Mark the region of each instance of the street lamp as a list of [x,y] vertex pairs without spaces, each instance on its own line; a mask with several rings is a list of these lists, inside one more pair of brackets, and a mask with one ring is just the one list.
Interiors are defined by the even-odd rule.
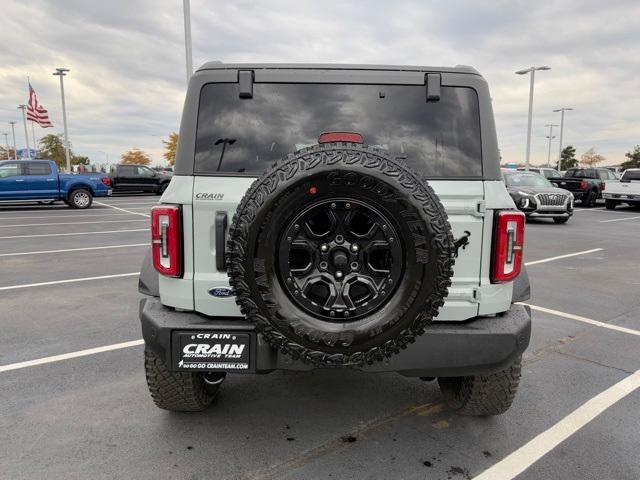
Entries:
[[12,131],[13,144],[14,154],[14,159],[17,160],[17,151],[15,135],[15,126],[16,122],[14,121],[10,121],[9,124],[11,125]]
[[60,83],[62,104],[62,108],[64,129],[64,142],[66,162],[66,166],[67,172],[71,172],[71,165],[69,149],[68,131],[67,124],[66,107],[64,90],[63,77],[71,70],[64,68],[56,68],[56,72],[53,73],[54,76],[60,76]]
[[553,110],[554,113],[561,112],[560,136],[559,141],[559,152],[557,170],[560,171],[561,169],[561,159],[563,144],[563,137],[564,115],[564,111],[572,111],[574,108],[564,107],[559,109]]
[[551,144],[553,138],[556,138],[553,134],[553,127],[557,127],[559,125],[553,124],[548,124],[544,126],[550,128],[549,135],[546,137],[549,139],[548,154],[547,167],[551,166],[550,165]]
[[531,74],[530,79],[529,109],[528,114],[527,140],[526,147],[525,169],[529,171],[530,159],[531,133],[532,123],[532,119],[533,97],[534,87],[535,71],[540,70],[550,70],[551,68],[547,66],[535,67],[533,66],[529,68],[514,72],[519,75]]
[[183,0],[183,13],[184,19],[185,41],[186,68],[187,78],[187,84],[193,73],[192,58],[191,24],[190,19],[190,0]]
[[11,159],[10,158],[10,149],[8,141],[8,133],[4,133],[1,135],[4,135],[5,139],[6,148],[7,160]]

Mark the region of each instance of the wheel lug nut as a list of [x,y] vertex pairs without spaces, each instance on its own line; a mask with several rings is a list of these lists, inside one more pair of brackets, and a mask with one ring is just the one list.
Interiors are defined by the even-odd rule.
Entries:
[[334,312],[333,310],[329,312],[329,314],[331,317],[335,317],[336,314],[335,311]]
[[337,235],[335,239],[335,242],[339,244],[343,243],[344,241],[344,239],[342,235]]
[[344,317],[348,317],[350,316],[350,312],[349,311],[345,311],[344,313]]
[[350,203],[346,203],[345,206],[346,209],[350,209],[351,208],[351,204]]
[[356,244],[352,244],[350,248],[353,253],[357,253],[359,250],[359,246]]
[[351,265],[351,269],[353,270],[357,270],[359,266],[358,262],[352,262]]
[[322,270],[326,270],[328,266],[327,262],[323,261],[319,263],[319,268]]
[[341,279],[343,277],[343,273],[340,271],[336,271],[335,276],[337,277],[335,278]]
[[335,209],[336,207],[336,203],[331,203],[331,205],[330,205],[332,209]]
[[322,244],[320,247],[321,252],[327,252],[329,248],[327,244]]

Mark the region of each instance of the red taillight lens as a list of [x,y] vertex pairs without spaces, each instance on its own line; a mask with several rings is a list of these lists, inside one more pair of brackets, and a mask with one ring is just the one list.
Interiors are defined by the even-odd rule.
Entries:
[[606,184],[603,181],[602,183],[601,181],[600,186],[601,191],[604,191],[605,189]]
[[110,177],[104,176],[105,177],[101,177],[101,180],[104,185],[111,188],[112,184]]
[[361,134],[352,132],[328,132],[321,134],[318,140],[319,144],[334,142],[349,142],[363,144],[363,138]]
[[580,190],[586,190],[588,188],[588,184],[585,179],[580,182],[580,187],[579,185]]
[[493,244],[493,252],[491,278],[492,283],[504,283],[512,280],[520,274],[522,262],[524,238],[525,215],[521,212],[507,211],[499,211],[495,217],[495,226]]
[[181,211],[179,205],[160,205],[152,208],[151,212],[152,226],[152,255],[154,268],[162,275],[173,277],[182,277],[182,270]]

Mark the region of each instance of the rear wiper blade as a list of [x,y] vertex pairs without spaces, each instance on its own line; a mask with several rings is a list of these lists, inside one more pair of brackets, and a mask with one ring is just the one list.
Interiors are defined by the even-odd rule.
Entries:
[[233,145],[236,141],[236,139],[222,138],[224,139],[219,139],[213,144],[216,145],[216,146],[222,144],[222,150],[220,156],[218,165],[216,171],[218,172],[220,171],[227,145]]

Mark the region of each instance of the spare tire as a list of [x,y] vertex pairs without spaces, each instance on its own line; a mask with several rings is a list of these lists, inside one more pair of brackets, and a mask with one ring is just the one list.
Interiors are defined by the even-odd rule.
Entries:
[[445,210],[428,182],[384,150],[352,143],[326,143],[295,152],[276,164],[250,187],[237,209],[230,228],[227,249],[228,275],[241,311],[268,343],[285,354],[316,366],[357,366],[385,359],[405,348],[424,332],[443,304],[451,282],[455,245]]

